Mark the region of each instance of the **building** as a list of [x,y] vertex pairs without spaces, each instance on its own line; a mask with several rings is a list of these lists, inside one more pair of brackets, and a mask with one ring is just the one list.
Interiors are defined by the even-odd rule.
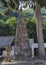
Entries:
[[5,50],[6,52],[6,47],[10,46],[11,50],[12,49],[12,45],[14,45],[13,42],[15,36],[1,36],[0,39],[0,57],[5,55],[6,54]]
[[[15,36],[1,36],[0,39],[0,57],[3,56],[1,57],[6,57],[6,47],[9,46],[11,47],[11,52],[10,53],[12,57],[14,54],[14,42]],[[29,39],[30,46],[32,49],[32,57],[37,56],[38,56],[38,43],[34,43],[34,40],[33,39]],[[46,43],[44,43],[44,46],[46,50]],[[17,50],[16,49],[16,51],[17,51]]]

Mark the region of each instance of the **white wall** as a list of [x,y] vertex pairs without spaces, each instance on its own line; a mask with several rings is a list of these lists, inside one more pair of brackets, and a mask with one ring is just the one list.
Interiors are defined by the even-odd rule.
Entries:
[[[33,45],[33,48],[38,48],[38,43],[34,43],[34,40],[33,39],[29,39],[31,49]],[[44,43],[44,48],[46,48],[46,43]]]

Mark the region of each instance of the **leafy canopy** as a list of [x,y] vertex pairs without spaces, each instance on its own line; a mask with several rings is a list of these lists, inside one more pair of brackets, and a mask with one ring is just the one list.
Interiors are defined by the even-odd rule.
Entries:
[[3,6],[8,7],[10,9],[14,9],[18,10],[19,5],[19,1],[23,2],[23,1],[27,3],[25,4],[29,4],[31,1],[35,2],[36,1],[43,7],[44,5],[46,8],[46,0],[5,0],[0,0],[2,2]]

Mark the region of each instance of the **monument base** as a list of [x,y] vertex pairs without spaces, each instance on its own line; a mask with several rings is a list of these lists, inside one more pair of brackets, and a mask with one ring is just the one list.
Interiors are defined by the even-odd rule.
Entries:
[[27,48],[27,49],[20,50],[22,51],[20,53],[24,56],[24,60],[26,58],[27,61],[28,59],[32,58],[32,55],[31,48]]
[[14,55],[16,57],[14,59],[18,61],[26,61],[31,60],[32,56],[30,47],[29,49],[24,49],[22,50],[18,53]]

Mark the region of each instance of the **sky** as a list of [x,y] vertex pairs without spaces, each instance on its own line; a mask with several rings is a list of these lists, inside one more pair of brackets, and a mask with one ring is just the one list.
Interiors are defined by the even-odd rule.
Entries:
[[[23,1],[22,4],[19,0],[19,5],[20,3],[19,8],[20,9],[22,5],[22,8],[24,10],[25,10],[29,9],[29,5],[28,4],[26,8],[23,7],[24,5],[25,7],[26,2],[24,3]],[[31,7],[33,2],[31,1],[33,0],[30,0],[30,7]]]

